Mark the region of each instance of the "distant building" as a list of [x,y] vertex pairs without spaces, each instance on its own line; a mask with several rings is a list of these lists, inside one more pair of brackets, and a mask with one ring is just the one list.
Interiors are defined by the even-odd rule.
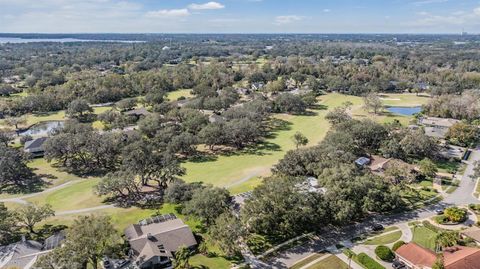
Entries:
[[355,164],[360,167],[366,167],[369,163],[370,165],[371,160],[369,158],[365,157],[361,157],[356,160],[355,159]]
[[131,247],[130,256],[135,266],[139,268],[166,268],[171,265],[175,254],[180,248],[184,246],[190,248],[196,247],[197,243],[191,230],[181,219],[177,219],[172,213],[171,215],[159,216],[144,220],[137,224],[130,225],[125,231],[125,235]]
[[252,83],[251,88],[253,91],[257,91],[262,89],[265,85],[264,83]]
[[124,115],[137,117],[138,118],[147,116],[151,114],[146,108],[142,107],[140,108],[139,108],[127,111],[123,113]]
[[26,142],[24,146],[24,152],[31,154],[34,157],[41,157],[44,155],[45,151],[44,144],[48,139],[47,137],[41,137]]
[[226,119],[222,116],[215,114],[211,114],[209,117],[209,122],[212,123],[222,123],[226,122]]
[[327,189],[323,187],[320,186],[318,182],[318,179],[314,177],[307,177],[304,182],[301,183],[296,185],[296,186],[301,192],[306,193],[316,193],[325,194],[327,191]]
[[445,138],[448,132],[449,128],[461,121],[454,119],[446,118],[430,117],[426,117],[420,119],[419,123],[424,126],[425,134],[428,136],[443,139]]

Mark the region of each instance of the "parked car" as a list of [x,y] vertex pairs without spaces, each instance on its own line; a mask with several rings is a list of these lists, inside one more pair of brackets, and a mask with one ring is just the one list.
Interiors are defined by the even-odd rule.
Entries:
[[392,268],[397,269],[402,269],[406,268],[406,266],[403,262],[396,260],[392,263]]
[[436,209],[435,212],[437,215],[443,215],[444,214],[444,210],[442,209]]
[[379,224],[375,224],[372,226],[372,230],[375,231],[380,231],[384,229],[383,225]]

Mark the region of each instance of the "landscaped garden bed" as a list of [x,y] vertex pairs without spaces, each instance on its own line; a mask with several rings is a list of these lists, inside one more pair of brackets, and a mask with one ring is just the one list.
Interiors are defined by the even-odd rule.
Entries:
[[464,209],[456,207],[452,207],[445,209],[444,214],[437,216],[436,216],[432,219],[437,223],[443,225],[456,225],[462,223],[466,221],[468,217],[468,213],[466,209]]

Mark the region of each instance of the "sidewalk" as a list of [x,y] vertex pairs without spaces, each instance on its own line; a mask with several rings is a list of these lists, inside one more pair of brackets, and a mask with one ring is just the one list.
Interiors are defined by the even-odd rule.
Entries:
[[[345,254],[341,253],[335,255],[348,265],[349,263],[349,259]],[[354,269],[365,269],[359,265],[354,261],[352,260],[350,264],[351,268]]]

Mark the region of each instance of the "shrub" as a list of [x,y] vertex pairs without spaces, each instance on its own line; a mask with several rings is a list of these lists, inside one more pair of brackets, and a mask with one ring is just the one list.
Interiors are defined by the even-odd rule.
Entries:
[[384,261],[391,262],[395,257],[395,256],[391,249],[386,246],[382,245],[378,246],[377,246],[375,250],[375,255],[376,253],[377,257]]
[[33,140],[33,137],[29,135],[25,135],[25,136],[20,137],[20,144],[23,145],[27,142]]
[[252,234],[248,237],[247,242],[246,242],[251,251],[255,254],[260,254],[272,247],[272,246],[267,240],[264,236],[256,234]]
[[435,222],[439,224],[443,224],[449,221],[449,218],[444,215],[438,215],[440,216],[435,216],[434,219]]
[[448,219],[449,221],[458,223],[461,222],[465,221],[467,217],[467,212],[463,209],[461,209],[457,207],[450,207],[445,210],[444,214]]
[[394,244],[392,247],[392,250],[395,251],[399,248],[405,244],[405,242],[400,240],[401,241],[398,241],[395,243]]
[[365,268],[370,269],[385,269],[385,268],[373,259],[364,253],[360,253],[357,257],[357,261],[365,267]]

